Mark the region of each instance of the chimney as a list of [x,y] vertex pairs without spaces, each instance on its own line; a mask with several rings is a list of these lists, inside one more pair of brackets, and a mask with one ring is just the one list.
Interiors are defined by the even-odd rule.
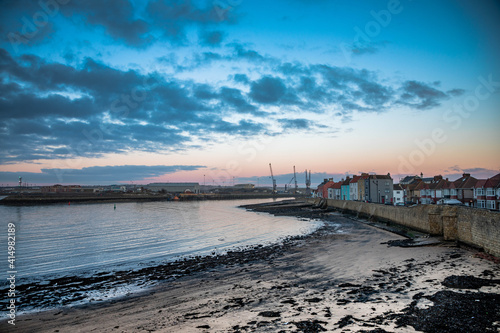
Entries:
[[465,173],[464,172],[463,177],[470,177],[470,173]]

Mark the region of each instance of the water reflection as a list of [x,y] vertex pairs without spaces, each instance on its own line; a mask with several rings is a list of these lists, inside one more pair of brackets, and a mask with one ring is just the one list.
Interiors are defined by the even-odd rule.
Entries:
[[[319,222],[299,220],[291,217],[276,217],[268,214],[249,212],[236,206],[264,201],[262,200],[242,200],[235,201],[117,203],[103,204],[59,205],[18,207],[0,206],[0,212],[4,226],[11,221],[17,226],[17,265],[19,277],[38,279],[48,274],[64,275],[91,272],[95,270],[108,270],[132,268],[145,264],[152,265],[168,260],[174,260],[180,256],[210,254],[216,247],[219,252],[235,246],[244,246],[259,243],[273,242],[283,237],[312,231],[319,226]],[[0,245],[4,248],[6,239],[1,238]],[[6,268],[6,264],[2,263],[2,269]]]

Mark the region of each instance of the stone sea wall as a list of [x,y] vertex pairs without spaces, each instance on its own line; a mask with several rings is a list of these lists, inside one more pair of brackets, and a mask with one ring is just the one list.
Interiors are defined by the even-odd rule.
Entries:
[[[484,210],[465,207],[433,205],[420,205],[413,207],[406,207],[385,205],[353,201],[333,200],[329,199],[325,201],[329,207],[347,211],[358,216],[363,217],[380,220],[385,220],[433,235],[443,236],[445,240],[455,240],[472,246],[481,248],[486,252],[498,257],[500,257],[500,212],[495,212]],[[320,199],[315,199],[318,204]]]

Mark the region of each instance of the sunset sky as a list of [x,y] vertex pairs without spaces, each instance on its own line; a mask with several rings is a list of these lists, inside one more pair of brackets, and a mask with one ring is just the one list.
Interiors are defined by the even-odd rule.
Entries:
[[269,162],[281,187],[289,181],[295,165],[300,186],[304,186],[304,169],[313,171],[313,186],[326,177],[339,178],[363,172],[386,174],[390,172],[396,182],[407,174],[441,175],[455,179],[465,171],[484,179],[500,172],[500,4],[496,1],[349,1],[307,0],[271,1],[227,0],[202,1],[64,0],[20,1],[3,1],[0,16],[0,184],[16,184],[19,176],[30,184],[100,184],[192,181],[218,185],[237,183],[270,184]]

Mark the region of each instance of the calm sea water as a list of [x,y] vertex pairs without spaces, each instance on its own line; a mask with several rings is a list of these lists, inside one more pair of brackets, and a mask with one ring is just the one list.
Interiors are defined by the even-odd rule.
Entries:
[[272,200],[243,200],[239,201],[165,202],[130,203],[117,203],[114,210],[114,204],[84,204],[33,206],[22,207],[0,206],[1,226],[0,248],[3,249],[4,260],[0,260],[0,269],[5,272],[9,270],[7,260],[7,223],[14,223],[16,227],[16,266],[18,281],[35,280],[42,280],[48,277],[84,274],[91,274],[97,271],[109,271],[151,266],[177,259],[182,256],[210,254],[214,251],[221,252],[231,248],[275,242],[286,236],[309,233],[321,226],[319,221],[302,220],[292,217],[277,217],[263,213],[250,212],[238,207],[239,205],[270,201]]

